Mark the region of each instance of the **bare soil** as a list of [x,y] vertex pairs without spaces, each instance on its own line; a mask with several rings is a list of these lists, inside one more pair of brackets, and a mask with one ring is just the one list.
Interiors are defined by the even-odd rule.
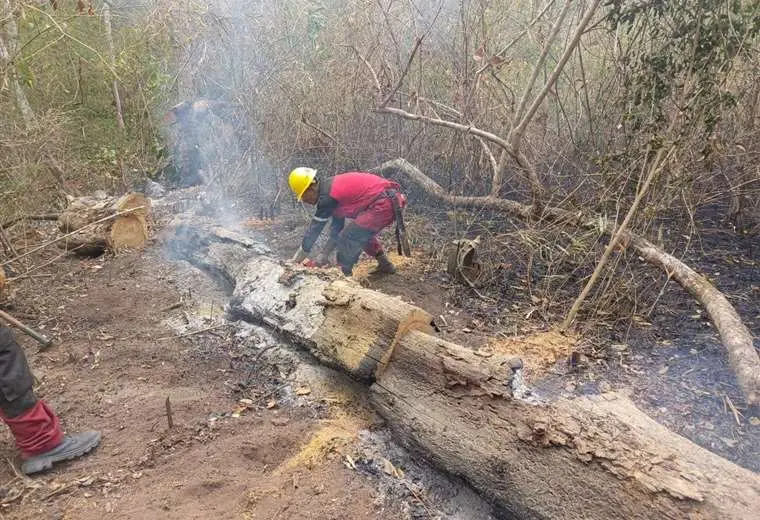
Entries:
[[[53,348],[40,353],[35,343],[20,335],[39,383],[36,391],[55,408],[68,432],[95,428],[103,433],[102,445],[90,456],[60,466],[34,479],[22,478],[14,467],[17,455],[10,433],[3,427],[0,448],[0,517],[12,519],[191,518],[310,519],[490,518],[490,511],[474,494],[417,462],[387,438],[359,395],[343,389],[341,400],[317,388],[324,376],[286,356],[260,357],[264,333],[225,322],[222,310],[227,295],[203,273],[182,262],[167,262],[157,245],[146,252],[84,260],[65,257],[12,284],[13,290],[3,306],[56,340]],[[34,229],[29,237],[41,241],[49,231]],[[34,257],[29,264],[42,265],[46,259]],[[174,426],[168,427],[167,398]],[[464,502],[451,499],[458,493]],[[46,258],[59,254],[53,249]]]

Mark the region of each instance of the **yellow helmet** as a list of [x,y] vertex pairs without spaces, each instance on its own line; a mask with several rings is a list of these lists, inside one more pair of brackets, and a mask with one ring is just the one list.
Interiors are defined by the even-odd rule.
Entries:
[[314,181],[317,175],[317,170],[306,167],[297,167],[290,172],[288,181],[291,189],[294,193],[300,202],[304,194]]

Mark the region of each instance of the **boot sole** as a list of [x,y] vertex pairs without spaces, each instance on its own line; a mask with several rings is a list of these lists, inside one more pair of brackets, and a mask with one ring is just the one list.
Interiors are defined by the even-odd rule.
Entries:
[[72,460],[81,457],[95,449],[99,445],[100,439],[99,437],[90,443],[68,454],[54,457],[47,457],[36,460],[32,464],[22,463],[22,472],[27,475],[33,474],[52,469],[55,464]]

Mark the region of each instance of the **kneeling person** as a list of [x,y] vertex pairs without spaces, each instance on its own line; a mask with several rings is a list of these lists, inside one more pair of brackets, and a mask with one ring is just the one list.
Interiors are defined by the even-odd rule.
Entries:
[[[316,212],[298,251],[292,260],[300,263],[307,258],[328,220],[332,218],[330,237],[323,251],[315,260],[318,265],[326,265],[329,254],[337,247],[337,261],[345,275],[350,276],[362,251],[377,259],[379,273],[395,273],[395,267],[387,257],[377,236],[380,231],[393,223],[407,202],[397,183],[367,172],[347,172],[325,179],[319,179],[315,169],[299,167],[290,172],[289,184],[299,201],[316,206]],[[344,219],[352,219],[347,225]]]

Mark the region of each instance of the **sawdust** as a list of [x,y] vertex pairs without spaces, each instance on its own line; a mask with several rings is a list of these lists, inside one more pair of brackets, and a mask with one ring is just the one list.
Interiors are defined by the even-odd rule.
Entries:
[[530,381],[538,379],[547,372],[560,360],[568,357],[578,342],[578,338],[570,334],[563,334],[557,331],[548,331],[524,336],[518,336],[510,338],[492,338],[488,343],[488,349],[496,353],[513,355],[521,358],[525,367],[526,379]]
[[[402,256],[395,252],[387,252],[387,256],[396,267],[398,271],[417,271],[422,267],[423,261],[420,253],[412,253],[411,257]],[[362,259],[354,267],[352,277],[360,283],[367,280],[372,277],[377,276],[374,272],[377,266],[376,260],[363,255]]]
[[365,418],[343,412],[337,412],[334,417],[325,421],[323,426],[315,432],[308,443],[304,445],[298,453],[280,465],[279,471],[293,469],[297,467],[304,467],[311,469],[329,460],[333,454],[337,453],[344,456],[352,445],[358,441],[358,435],[360,431],[369,427],[369,423]]

